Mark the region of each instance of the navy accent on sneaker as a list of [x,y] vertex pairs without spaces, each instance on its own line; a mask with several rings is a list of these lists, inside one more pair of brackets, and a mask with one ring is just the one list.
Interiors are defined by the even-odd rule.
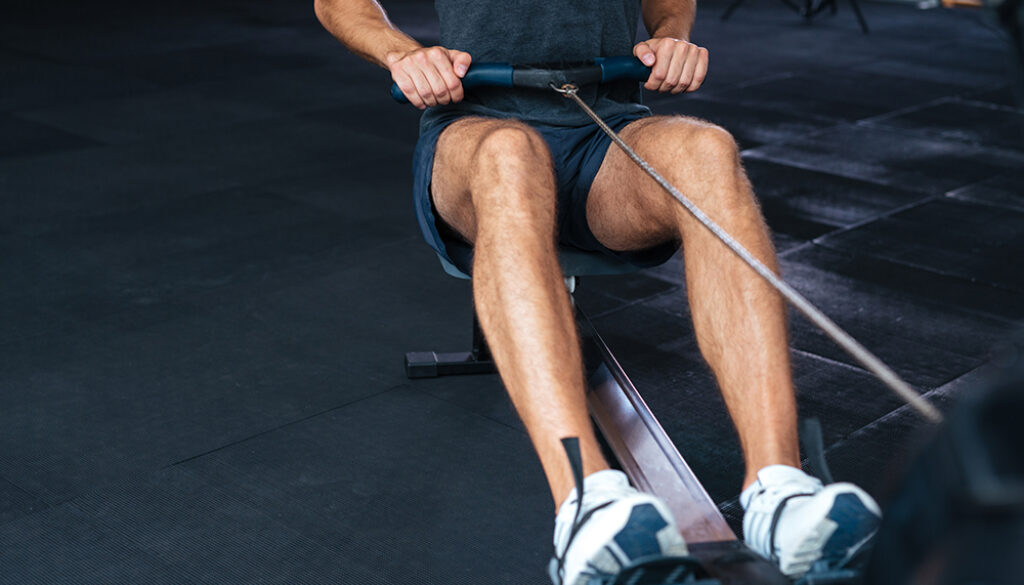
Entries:
[[660,544],[655,535],[669,524],[652,504],[643,504],[633,508],[626,524],[613,539],[632,562],[642,557],[661,553]]
[[[828,562],[829,566],[833,566],[846,560],[860,549],[861,545],[875,533],[880,523],[880,518],[866,507],[859,497],[854,494],[841,494],[836,497],[832,507],[827,517],[836,523],[839,527],[828,540],[823,547],[821,559]],[[843,530],[843,527],[855,527],[859,530]]]

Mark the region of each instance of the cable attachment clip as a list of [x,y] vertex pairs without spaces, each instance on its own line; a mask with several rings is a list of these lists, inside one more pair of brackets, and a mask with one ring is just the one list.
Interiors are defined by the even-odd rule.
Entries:
[[578,87],[571,83],[565,83],[559,86],[552,82],[553,83],[549,83],[549,87],[555,91],[559,93],[563,94],[563,97],[569,98],[577,94],[578,90]]

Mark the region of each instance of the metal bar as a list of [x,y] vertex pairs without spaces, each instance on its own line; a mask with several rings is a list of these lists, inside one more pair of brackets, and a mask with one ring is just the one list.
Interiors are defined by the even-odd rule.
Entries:
[[587,400],[591,415],[632,484],[642,491],[656,495],[665,501],[679,524],[680,531],[688,543],[736,540],[735,536],[718,509],[626,375],[586,316],[577,307],[577,321],[583,346],[589,385]]

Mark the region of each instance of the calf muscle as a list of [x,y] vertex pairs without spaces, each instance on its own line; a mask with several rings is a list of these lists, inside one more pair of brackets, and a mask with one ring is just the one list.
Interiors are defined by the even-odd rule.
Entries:
[[542,139],[529,126],[509,121],[469,118],[454,123],[442,133],[437,146],[432,188],[435,205],[443,220],[475,246],[473,270],[474,299],[481,324],[506,389],[529,434],[547,476],[556,507],[573,488],[573,478],[560,444],[561,437],[579,436],[586,474],[607,468],[593,432],[586,409],[581,355],[571,307],[557,259],[555,224],[555,180],[550,156]]

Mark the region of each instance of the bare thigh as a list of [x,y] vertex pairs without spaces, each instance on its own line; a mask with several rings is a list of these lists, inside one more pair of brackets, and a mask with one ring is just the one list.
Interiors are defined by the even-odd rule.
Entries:
[[[723,207],[727,210],[743,204],[750,187],[743,173],[735,143],[727,132],[710,123],[696,118],[679,116],[654,116],[635,121],[621,131],[620,136],[659,172],[698,205],[712,208]],[[636,250],[683,238],[679,228],[686,222],[681,206],[614,144],[609,148],[591,189],[587,204],[587,218],[592,232],[602,244],[614,250]]]
[[441,133],[436,146],[431,188],[434,205],[444,222],[469,242],[475,242],[481,211],[502,212],[502,202],[512,198],[487,199],[482,195],[506,187],[513,189],[527,177],[540,182],[531,186],[531,199],[539,206],[554,212],[555,198],[553,172],[550,154],[542,137],[526,124],[513,120],[473,117],[467,117],[454,122]]

